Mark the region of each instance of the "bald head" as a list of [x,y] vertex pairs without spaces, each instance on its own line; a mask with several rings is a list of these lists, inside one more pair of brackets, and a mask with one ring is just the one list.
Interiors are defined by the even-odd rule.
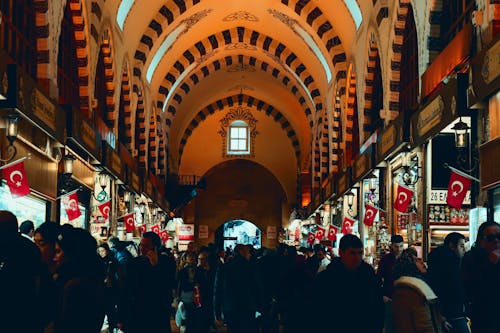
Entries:
[[0,210],[0,237],[3,239],[12,238],[12,237],[17,235],[18,233],[18,224],[17,219],[15,215],[9,211],[4,210]]

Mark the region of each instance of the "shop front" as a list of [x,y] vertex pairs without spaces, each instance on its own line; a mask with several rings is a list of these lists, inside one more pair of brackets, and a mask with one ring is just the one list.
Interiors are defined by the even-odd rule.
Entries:
[[[0,141],[0,158],[4,174],[0,190],[0,209],[9,210],[17,216],[19,224],[25,220],[32,220],[36,227],[46,221],[54,221],[56,214],[58,163],[61,157],[58,147],[63,143],[65,114],[53,101],[40,90],[35,81],[18,66],[14,64],[7,64],[6,56],[2,49],[0,53],[0,75],[3,83],[0,88],[0,118],[1,122]],[[20,188],[11,187],[12,183]],[[23,189],[22,193],[18,192],[19,189]]]
[[498,36],[471,61],[469,77],[470,77],[470,85],[468,89],[468,105],[470,108],[477,109],[482,115],[483,122],[488,124],[489,133],[485,133],[483,139],[484,143],[479,146],[479,150],[481,190],[487,192],[487,199],[488,219],[498,222],[500,221],[500,171],[497,160],[491,156],[500,156],[500,64],[498,61],[498,55],[500,51],[500,36]]
[[378,179],[379,189],[378,201],[379,205],[379,221],[377,237],[377,249],[379,256],[390,250],[390,236],[401,233],[407,245],[418,245],[422,243],[422,228],[418,225],[416,215],[418,197],[412,196],[410,203],[404,212],[394,209],[394,204],[398,189],[400,185],[415,190],[419,184],[418,170],[421,164],[417,152],[412,152],[409,147],[409,118],[406,114],[402,113],[391,122],[377,137],[376,173]]
[[[467,76],[459,73],[456,78],[452,78],[429,96],[428,101],[411,119],[412,138],[412,145],[421,151],[424,159],[423,170],[420,174],[424,177],[423,181],[424,189],[417,199],[422,202],[422,214],[418,213],[418,220],[423,222],[424,238],[424,254],[428,253],[434,248],[442,244],[445,236],[451,232],[460,232],[469,239],[469,214],[470,208],[475,206],[474,197],[469,189],[465,194],[465,199],[460,207],[454,207],[448,203],[448,189],[452,170],[459,170],[465,174],[474,175],[478,163],[474,163],[473,156],[469,143],[476,141],[476,115],[468,114],[466,100]],[[457,192],[466,191],[461,184],[451,185]],[[473,128],[471,132],[460,132],[460,128]],[[473,180],[471,189],[477,188],[477,184]]]

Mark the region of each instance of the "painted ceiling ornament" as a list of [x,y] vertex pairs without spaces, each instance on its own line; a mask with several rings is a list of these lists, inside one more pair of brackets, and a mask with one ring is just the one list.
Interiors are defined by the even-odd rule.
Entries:
[[250,50],[254,51],[257,50],[257,47],[253,45],[247,43],[241,42],[237,42],[239,43],[234,43],[230,44],[225,47],[225,50],[238,50],[236,49]]
[[256,129],[256,124],[258,120],[254,117],[249,108],[246,108],[240,105],[234,108],[230,108],[230,110],[225,117],[220,120],[221,128],[218,133],[225,138],[227,135],[227,129],[232,122],[237,120],[241,120],[247,123],[250,129],[250,136],[254,138],[258,133]]
[[256,90],[252,87],[245,84],[238,84],[228,89],[227,91],[240,91],[240,93],[244,90],[254,91]]
[[223,18],[223,21],[227,22],[230,21],[242,21],[259,22],[259,18],[251,13],[246,11],[238,11],[228,15]]
[[185,19],[181,21],[180,25],[185,24],[186,26],[185,30],[182,32],[185,33],[192,27],[201,20],[209,15],[213,10],[214,9],[206,9],[192,15]]
[[242,63],[237,63],[232,65],[227,68],[227,72],[255,72],[256,70],[254,66],[249,65]]
[[215,49],[203,55],[199,58],[196,59],[196,61],[199,65],[200,64],[206,61],[213,56],[218,53],[219,50],[217,49]]
[[297,24],[297,20],[296,20],[281,12],[277,10],[273,9],[268,9],[268,13],[288,26],[292,29],[295,24]]
[[277,63],[278,63],[284,68],[286,68],[284,63],[283,62],[279,57],[272,53],[266,50],[262,50],[266,55]]

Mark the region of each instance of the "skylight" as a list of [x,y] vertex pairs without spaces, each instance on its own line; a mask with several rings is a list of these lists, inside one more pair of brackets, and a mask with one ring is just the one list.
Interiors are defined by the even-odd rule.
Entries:
[[358,29],[362,22],[362,14],[359,6],[356,0],[344,0],[344,2],[348,8],[354,21],[356,25],[356,29]]
[[326,59],[313,39],[304,29],[297,24],[296,25],[295,23],[294,28],[305,41],[319,59],[323,67],[326,74],[328,84],[330,83],[332,78],[332,74],[330,68]]
[[129,12],[133,5],[135,0],[122,0],[119,6],[116,19],[119,26],[121,30],[123,30],[124,24]]
[[183,82],[187,75],[191,74],[189,73],[199,64],[196,62],[194,62],[188,66],[184,71],[177,79],[170,89],[164,103],[162,112],[166,112],[165,111],[172,96],[180,83]]
[[180,24],[179,26],[166,36],[165,40],[162,43],[155,54],[146,72],[146,76],[148,83],[151,83],[152,77],[159,63],[167,51],[172,45],[178,37],[183,31],[185,27],[185,24]]

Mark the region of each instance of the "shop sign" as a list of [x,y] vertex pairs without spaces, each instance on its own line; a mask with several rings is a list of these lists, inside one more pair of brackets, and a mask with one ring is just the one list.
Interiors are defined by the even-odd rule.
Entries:
[[121,165],[121,160],[119,155],[109,146],[107,146],[109,152],[110,164],[109,166],[114,173],[115,171],[115,175],[118,177],[121,177],[121,170],[122,172]]
[[276,226],[267,226],[267,239],[276,239],[277,237],[277,230]]
[[397,144],[398,140],[398,132],[396,126],[392,123],[387,129],[381,136],[380,145],[380,149],[381,155],[385,156],[388,151]]
[[183,241],[194,241],[194,231],[195,227],[194,224],[179,224],[178,227],[177,236],[178,234],[178,240]]
[[481,52],[472,60],[469,73],[471,85],[468,90],[468,105],[472,107],[479,102],[483,101],[488,96],[498,91],[500,84],[500,36],[498,36],[490,48],[486,48]]
[[208,225],[199,225],[199,234],[198,238],[201,239],[207,239],[209,238],[209,234]]
[[85,121],[81,121],[79,127],[81,138],[84,144],[88,146],[92,151],[96,151],[97,150],[95,137],[96,134],[93,128]]
[[139,178],[138,174],[134,172],[131,172],[131,185],[134,190],[138,193],[142,192],[141,191],[140,185]]
[[349,167],[342,173],[338,179],[338,190],[340,195],[344,194],[347,190],[350,185],[350,167]]
[[[447,205],[446,201],[448,192],[448,190],[438,190],[432,189],[434,190],[431,190],[428,202],[430,204],[442,204]],[[471,192],[469,189],[466,194],[463,204],[466,205],[470,205],[471,201]]]
[[439,96],[436,98],[419,113],[417,123],[417,130],[419,136],[423,136],[430,131],[430,130],[441,122],[442,117],[444,109],[444,102],[442,96]]
[[154,195],[153,190],[153,186],[150,180],[149,179],[145,181],[145,192],[152,200]]
[[479,150],[480,154],[480,171],[481,189],[484,191],[492,188],[496,186],[500,185],[500,169],[498,166],[498,158],[492,158],[494,155],[495,157],[500,156],[500,137],[497,138],[486,143],[480,146]]
[[72,142],[81,149],[85,150],[87,154],[98,160],[101,160],[101,142],[100,135],[96,133],[92,125],[89,124],[83,117],[80,110],[72,108],[66,108],[67,126],[67,132],[68,140]]
[[359,156],[357,160],[354,162],[353,177],[353,183],[355,183],[362,179],[361,178],[365,176],[373,166],[373,151],[375,150],[374,143],[367,148],[363,154]]

